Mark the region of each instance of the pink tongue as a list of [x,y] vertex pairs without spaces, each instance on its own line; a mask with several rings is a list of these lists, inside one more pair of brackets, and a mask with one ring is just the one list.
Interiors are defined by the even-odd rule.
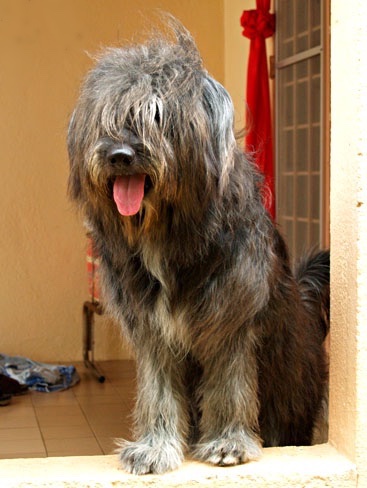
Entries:
[[121,215],[128,216],[134,215],[139,212],[144,195],[145,174],[136,174],[138,175],[124,176],[118,176],[114,182],[113,193],[113,197],[119,212]]

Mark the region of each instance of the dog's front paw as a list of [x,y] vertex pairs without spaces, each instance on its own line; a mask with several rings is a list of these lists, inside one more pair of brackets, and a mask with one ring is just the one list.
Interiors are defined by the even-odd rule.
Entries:
[[157,474],[161,474],[167,471],[170,471],[178,467],[183,462],[183,452],[178,442],[172,441],[162,441],[158,439],[150,438],[146,438],[136,442],[119,441],[119,448],[117,451],[122,467],[130,473],[140,475],[152,473]]
[[256,460],[261,456],[261,446],[259,440],[242,432],[237,433],[233,433],[230,435],[221,437],[207,442],[203,442],[198,445],[193,456],[202,461],[221,466],[230,466],[245,463],[249,461]]

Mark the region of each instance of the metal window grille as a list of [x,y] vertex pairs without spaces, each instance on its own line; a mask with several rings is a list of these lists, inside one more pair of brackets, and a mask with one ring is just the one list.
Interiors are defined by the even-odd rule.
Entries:
[[298,257],[306,248],[323,245],[323,180],[324,176],[323,165],[324,138],[323,109],[324,86],[323,81],[323,12],[321,0],[277,0],[276,5],[277,20],[275,77],[276,77],[275,99],[277,220],[286,239],[293,257]]

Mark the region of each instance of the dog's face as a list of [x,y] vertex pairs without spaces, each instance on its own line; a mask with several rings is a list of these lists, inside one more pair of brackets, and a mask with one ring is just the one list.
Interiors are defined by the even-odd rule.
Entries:
[[233,130],[233,107],[229,96],[223,87],[206,73],[202,66],[200,56],[192,39],[187,32],[176,26],[176,42],[156,39],[147,44],[121,49],[109,49],[99,60],[86,79],[69,127],[68,144],[71,167],[69,185],[70,195],[82,205],[88,204],[111,209],[124,219],[143,212],[158,216],[163,205],[174,205],[197,212],[207,200],[222,191],[233,159],[232,155],[235,145]]

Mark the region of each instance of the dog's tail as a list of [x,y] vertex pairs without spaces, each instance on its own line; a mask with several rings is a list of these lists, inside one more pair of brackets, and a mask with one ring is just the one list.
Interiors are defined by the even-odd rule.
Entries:
[[330,303],[330,252],[327,250],[320,251],[312,251],[299,260],[295,269],[295,277],[299,285],[302,300],[308,311],[320,325],[320,331],[324,340],[329,331]]

